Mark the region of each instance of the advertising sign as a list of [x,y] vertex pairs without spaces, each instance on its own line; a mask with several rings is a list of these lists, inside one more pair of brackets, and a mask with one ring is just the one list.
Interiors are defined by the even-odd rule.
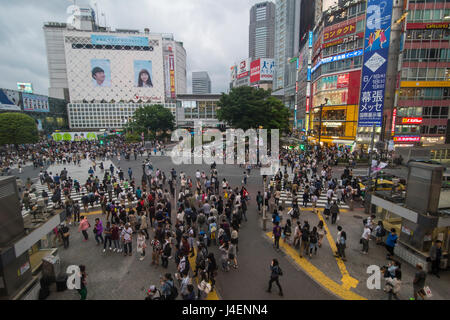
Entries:
[[134,81],[135,87],[148,88],[149,88],[153,87],[152,76],[152,62],[147,60],[134,60]]
[[450,81],[402,81],[401,83],[401,87],[450,87]]
[[324,32],[323,39],[324,42],[327,42],[335,38],[347,35],[352,33],[356,31],[356,22],[350,24],[328,31],[329,32]]
[[368,0],[366,18],[366,26],[364,40],[364,52],[359,110],[359,114],[358,127],[371,127],[372,125],[381,126],[382,120],[387,67],[392,13],[392,0]]
[[337,76],[337,82],[336,87],[339,88],[344,88],[348,87],[349,83],[349,73],[344,73],[346,74],[341,74]]
[[397,136],[393,138],[394,142],[394,143],[409,142],[419,142],[420,140],[420,136]]
[[132,46],[136,46],[149,47],[149,41],[147,37],[124,36],[101,35],[96,35],[92,34],[91,37],[91,43],[94,45],[113,45]]
[[250,83],[252,83],[260,81],[261,77],[260,76],[260,60],[262,59],[257,59],[253,61],[252,61],[250,65]]
[[309,39],[308,44],[309,48],[312,48],[313,42],[313,32],[311,31],[309,31]]
[[32,84],[30,83],[22,83],[18,82],[17,85],[17,89],[22,92],[29,93],[33,93]]
[[56,132],[52,134],[52,137],[54,141],[74,141],[93,140],[97,140],[98,136],[102,136],[104,134],[101,132]]
[[231,81],[232,81],[236,80],[237,74],[237,66],[234,66],[230,67],[230,75]]
[[260,76],[261,80],[273,80],[274,70],[275,69],[274,64],[274,59],[260,59],[260,67],[261,65]]
[[[360,37],[359,34],[355,34],[335,40],[322,44],[322,48],[327,48],[336,45],[344,43],[348,43],[356,40]],[[363,36],[361,32],[361,37]]]
[[421,118],[423,117],[403,117],[402,120],[402,124],[421,124],[423,119]]
[[19,92],[11,90],[5,89],[0,89],[0,110],[19,111],[21,110],[19,106],[20,99]]
[[450,28],[450,24],[448,23],[407,23],[406,29],[448,29]]
[[91,70],[92,82],[94,87],[110,87],[111,85],[110,60],[106,59],[91,59]]
[[170,82],[170,88],[171,98],[174,99],[176,98],[175,78],[175,71],[174,60],[174,56],[175,55],[171,54],[169,56],[169,64]]
[[314,73],[317,68],[322,64],[338,61],[346,59],[363,55],[363,50],[361,49],[355,51],[337,55],[335,56],[325,58],[321,60],[312,68],[312,72]]
[[333,13],[328,15],[325,19],[325,27],[339,23],[343,21],[347,20],[347,14],[348,10],[344,10],[342,11],[335,12]]
[[391,131],[391,135],[393,136],[395,132],[395,126],[397,114],[397,110],[396,107],[393,111],[392,122]]
[[241,61],[238,68],[237,79],[240,79],[249,75],[249,71],[250,67],[248,61],[250,60],[248,59]]
[[25,111],[42,112],[49,112],[48,97],[46,96],[40,96],[32,94],[24,93],[22,94],[23,106],[23,110]]

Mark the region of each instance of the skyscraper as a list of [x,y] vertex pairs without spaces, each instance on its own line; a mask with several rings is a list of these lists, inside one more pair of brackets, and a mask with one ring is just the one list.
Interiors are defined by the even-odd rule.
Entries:
[[207,72],[206,71],[203,71],[199,72],[192,72],[192,93],[195,94],[206,94],[211,93],[211,81],[209,76]]
[[273,58],[274,54],[275,19],[275,4],[267,1],[261,3],[255,4],[250,10],[249,39],[249,58],[253,60],[259,58]]

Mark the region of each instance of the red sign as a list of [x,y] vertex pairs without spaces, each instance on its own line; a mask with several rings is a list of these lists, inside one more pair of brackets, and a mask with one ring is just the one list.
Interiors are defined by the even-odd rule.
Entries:
[[349,73],[344,73],[346,74],[342,74],[338,75],[337,82],[337,88],[344,88],[348,87],[349,83]]
[[394,109],[393,111],[392,122],[391,135],[394,135],[395,131],[395,125],[397,113],[397,109]]
[[406,29],[449,29],[450,24],[448,23],[408,23],[406,27]]
[[402,120],[402,124],[421,124],[422,122],[422,118],[420,117],[403,117]]
[[356,31],[356,23],[354,23],[326,32],[324,32],[323,41],[326,42],[331,40],[332,39],[343,36],[349,34],[350,34]]
[[171,54],[169,56],[169,68],[170,82],[170,86],[171,98],[174,99],[176,98],[175,79],[174,57],[174,56],[175,55]]
[[306,97],[306,113],[309,113],[310,105],[310,97]]
[[420,140],[420,136],[398,136],[393,138],[394,142],[419,142]]
[[250,67],[250,83],[252,83],[260,81],[260,59],[258,59],[256,60],[251,62]]

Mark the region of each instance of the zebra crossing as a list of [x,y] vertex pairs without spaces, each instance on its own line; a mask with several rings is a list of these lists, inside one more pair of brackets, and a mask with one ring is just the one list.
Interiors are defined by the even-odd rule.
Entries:
[[[49,191],[47,184],[42,185],[38,181],[33,187],[37,190],[33,194],[38,196],[33,198],[31,200],[39,205],[44,205],[44,199],[42,196],[42,191],[44,190],[49,194],[47,209],[48,210],[54,207],[55,203],[53,203],[52,198],[53,193]],[[82,196],[83,192],[86,196],[89,193],[84,186],[82,186],[79,193],[76,192],[75,188],[72,188],[70,196],[73,201],[79,200],[78,201],[83,212],[83,205],[81,201]],[[100,202],[94,202],[93,207],[89,203],[89,208],[96,208],[100,208],[101,206]],[[112,196],[112,200],[115,202],[120,202],[120,200],[113,191]],[[22,210],[22,216],[24,217],[30,213],[30,210],[26,210],[25,207]],[[138,201],[137,200],[133,192],[133,198],[132,205],[136,205]],[[66,198],[63,192],[61,192],[61,201],[63,204]],[[121,189],[125,189],[122,181],[119,185],[120,185]],[[125,202],[127,205],[129,204],[128,199],[126,199]],[[107,199],[110,200],[108,195],[106,192]]]
[[[281,181],[281,189],[280,200],[279,198],[280,203],[284,203],[286,205],[292,205],[293,199],[292,192],[286,190],[284,180],[283,178]],[[325,208],[327,203],[327,199],[326,194],[321,193],[317,201],[316,206],[319,208]],[[302,207],[303,201],[303,197],[304,189],[301,187],[299,187],[297,192],[295,195],[298,205]],[[333,194],[331,202],[336,201],[339,207],[343,209],[350,209],[348,205],[343,202],[339,203],[339,202],[335,194]],[[289,180],[292,182],[294,175],[289,173]],[[308,206],[312,206],[312,201],[308,201]],[[271,182],[275,183],[274,177],[272,177]]]

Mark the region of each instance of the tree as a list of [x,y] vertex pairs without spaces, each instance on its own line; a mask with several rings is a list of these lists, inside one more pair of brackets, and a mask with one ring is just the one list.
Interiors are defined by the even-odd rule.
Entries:
[[247,86],[244,86],[231,89],[229,94],[223,93],[218,103],[219,108],[217,111],[218,120],[224,121],[233,128],[246,130],[250,128],[256,129],[261,126],[265,129],[279,129],[282,131],[289,131],[289,111],[280,100],[272,96],[270,91]]
[[36,121],[31,117],[25,114],[19,113],[2,113],[0,116],[0,145],[8,144],[12,144],[16,145],[23,144],[34,143],[38,142],[39,138]]
[[173,130],[175,126],[175,118],[170,110],[161,105],[148,105],[137,109],[134,114],[131,122],[127,128],[135,133],[140,134],[144,132],[155,135],[159,132],[165,133],[169,130]]

